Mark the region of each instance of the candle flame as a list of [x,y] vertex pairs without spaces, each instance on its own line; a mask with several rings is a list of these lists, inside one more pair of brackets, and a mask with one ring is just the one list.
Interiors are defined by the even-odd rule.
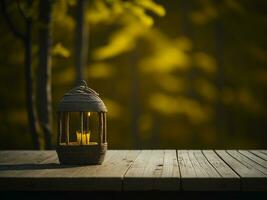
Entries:
[[89,118],[90,116],[90,112],[89,111],[87,115],[88,115]]
[[89,132],[85,132],[85,130],[82,135],[81,131],[76,131],[77,142],[78,144],[82,144],[85,145],[90,143],[90,130]]

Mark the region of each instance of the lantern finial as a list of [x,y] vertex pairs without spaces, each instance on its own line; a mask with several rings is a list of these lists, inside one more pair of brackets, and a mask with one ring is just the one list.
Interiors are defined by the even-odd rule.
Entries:
[[80,83],[81,86],[87,87],[87,84],[85,80],[81,80]]

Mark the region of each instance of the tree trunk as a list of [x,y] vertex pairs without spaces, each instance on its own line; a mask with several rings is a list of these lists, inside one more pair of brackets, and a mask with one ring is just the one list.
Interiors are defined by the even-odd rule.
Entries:
[[[40,129],[37,116],[35,100],[35,96],[33,84],[32,63],[32,21],[31,17],[27,17],[24,13],[19,4],[19,1],[17,1],[19,12],[21,16],[25,21],[26,27],[25,33],[20,32],[17,28],[15,23],[13,23],[8,14],[6,10],[6,4],[5,0],[1,0],[1,7],[2,13],[4,17],[8,27],[15,36],[23,41],[25,50],[24,52],[25,82],[25,86],[26,94],[25,98],[28,118],[29,127],[34,149],[40,149]],[[27,5],[28,7],[32,6],[32,0],[28,0]]]
[[161,124],[161,122],[159,114],[156,112],[154,113],[153,114],[153,120],[152,135],[151,142],[149,148],[152,149],[158,149],[162,148],[162,144],[163,145],[160,140],[161,132],[160,128]]
[[222,101],[222,94],[224,86],[224,74],[223,55],[223,25],[221,19],[219,18],[217,22],[215,24],[215,52],[217,60],[218,67],[216,80],[216,84],[218,91],[218,95],[219,93],[216,103],[216,120],[217,132],[222,136],[226,134],[225,119],[225,110],[224,105]]
[[137,63],[138,57],[137,53],[138,49],[137,49],[131,54],[133,54],[130,60],[129,59],[130,63],[132,82],[132,89],[131,87],[132,93],[131,101],[132,113],[132,122],[131,126],[133,141],[133,148],[138,149],[139,149],[141,145],[140,144],[139,129],[139,125],[138,121],[140,116],[140,92],[139,73]]
[[35,106],[35,99],[33,83],[32,64],[32,33],[31,35],[32,27],[32,23],[31,19],[27,19],[26,22],[26,31],[24,43],[25,47],[25,69],[26,89],[26,104],[28,112],[28,116],[29,126],[32,137],[33,145],[34,149],[40,149],[40,139],[39,141],[40,133],[40,128],[38,122],[37,114]]
[[39,115],[40,123],[42,130],[44,134],[45,144],[45,149],[51,149],[52,131],[52,117],[51,94],[51,56],[50,52],[52,40],[51,37],[51,0],[45,1],[40,1],[39,8],[39,19],[40,23],[39,34],[39,60],[38,83],[39,109]]
[[86,69],[88,49],[88,26],[86,22],[85,21],[85,17],[84,17],[88,3],[88,0],[78,0],[77,3],[76,24],[77,22],[76,31],[76,79],[77,83],[86,78]]
[[[192,1],[182,0],[180,1],[181,5],[181,11],[180,9],[181,15],[181,32],[183,36],[189,38],[193,44],[196,42],[194,29],[189,17],[189,13],[192,12],[193,6],[194,6],[194,2]],[[197,101],[199,101],[199,98],[194,86],[195,86],[195,80],[197,76],[197,72],[194,67],[190,67],[187,72],[186,77],[186,82],[188,90],[186,91],[185,96],[190,99]],[[199,131],[194,125],[190,124],[190,137],[189,135],[192,144],[198,144],[199,142]]]

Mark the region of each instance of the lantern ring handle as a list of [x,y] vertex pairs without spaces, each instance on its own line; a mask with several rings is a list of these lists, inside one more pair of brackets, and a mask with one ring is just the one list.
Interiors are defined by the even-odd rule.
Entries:
[[80,83],[81,86],[87,87],[87,84],[85,80],[81,80]]
[[87,86],[87,82],[85,80],[81,80],[80,82],[80,86],[83,87],[83,90],[94,94],[98,96],[100,95],[95,91]]

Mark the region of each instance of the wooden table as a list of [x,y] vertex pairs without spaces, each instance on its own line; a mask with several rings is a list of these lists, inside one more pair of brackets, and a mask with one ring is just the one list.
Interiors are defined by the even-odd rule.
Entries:
[[189,191],[267,191],[267,150],[109,150],[102,165],[80,166],[75,166],[59,165],[57,155],[55,151],[0,151],[0,190],[83,190],[87,191],[96,190],[119,191],[140,190],[164,190]]

